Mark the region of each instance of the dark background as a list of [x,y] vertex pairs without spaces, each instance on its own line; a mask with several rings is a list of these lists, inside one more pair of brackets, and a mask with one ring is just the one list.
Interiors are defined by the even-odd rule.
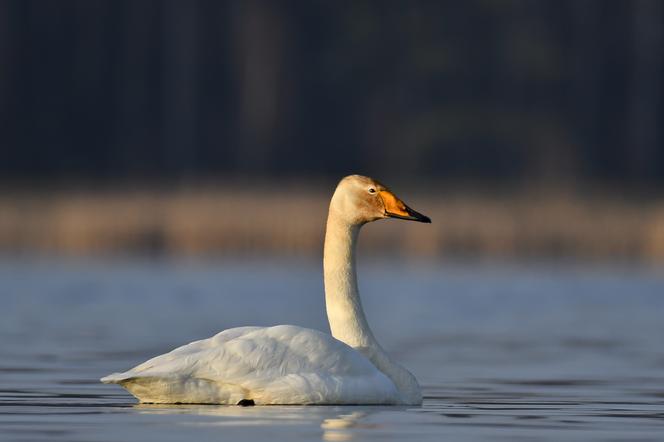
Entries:
[[30,183],[78,179],[112,183],[128,179],[174,180],[245,177],[336,177],[353,171],[384,177],[442,179],[510,185],[534,181],[575,187],[590,182],[652,191],[664,185],[664,156],[662,146],[664,31],[664,4],[657,0],[480,1],[52,1],[20,0],[0,2],[0,179]]

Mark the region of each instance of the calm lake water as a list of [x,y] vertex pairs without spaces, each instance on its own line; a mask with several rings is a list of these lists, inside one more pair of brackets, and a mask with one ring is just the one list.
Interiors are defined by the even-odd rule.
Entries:
[[360,263],[360,283],[368,319],[382,344],[420,379],[425,397],[423,407],[286,407],[140,406],[119,386],[99,384],[98,378],[111,372],[124,370],[152,356],[233,326],[295,324],[327,331],[320,266],[317,261],[287,261],[199,262],[120,260],[78,261],[4,259],[0,263],[0,439],[22,441],[97,441],[268,440],[272,441],[433,440],[599,440],[660,441],[664,439],[664,277],[654,269],[544,265],[461,265],[404,262]]

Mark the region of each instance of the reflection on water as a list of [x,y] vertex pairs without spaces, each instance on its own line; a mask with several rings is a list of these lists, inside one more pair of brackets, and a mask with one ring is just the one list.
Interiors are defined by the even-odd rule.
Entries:
[[[372,413],[368,411],[356,411],[338,414],[338,407],[275,406],[259,407],[249,407],[197,405],[136,404],[132,407],[142,414],[171,415],[189,415],[195,418],[189,421],[182,419],[181,424],[194,426],[243,427],[267,426],[271,427],[294,426],[309,426],[314,427],[318,424],[322,430],[322,439],[328,441],[347,441],[353,438],[352,428],[375,428],[375,425],[363,425],[361,419]],[[199,417],[216,417],[217,419],[200,421]],[[325,417],[331,415],[335,417]]]
[[[323,432],[323,440],[330,441],[347,441],[352,440],[353,434],[350,430],[354,428],[360,428],[361,419],[368,415],[368,413],[357,411],[349,414],[342,414],[334,418],[325,419],[321,425]],[[364,426],[364,428],[372,428],[369,426]]]
[[165,263],[6,263],[0,264],[3,306],[0,318],[0,439],[90,441],[129,440],[179,441],[189,439],[296,440],[485,440],[489,439],[590,440],[660,440],[664,430],[664,289],[664,282],[658,275],[632,269],[520,268],[413,266],[386,263],[362,268],[361,283],[369,319],[387,349],[419,377],[425,397],[423,407],[307,406],[234,407],[195,405],[138,405],[122,388],[98,383],[99,376],[126,368],[178,345],[235,325],[290,323],[325,329],[319,266],[300,263],[267,263],[202,265]]

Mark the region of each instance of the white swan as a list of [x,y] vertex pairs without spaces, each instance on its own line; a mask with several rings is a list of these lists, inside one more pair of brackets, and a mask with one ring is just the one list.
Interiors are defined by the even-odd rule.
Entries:
[[409,208],[383,185],[368,177],[353,175],[341,180],[330,202],[324,249],[324,276],[327,312],[332,336],[315,330],[288,325],[269,327],[243,327],[226,330],[208,339],[196,341],[149,360],[123,373],[115,373],[101,379],[104,383],[119,383],[143,403],[272,404],[420,404],[422,400],[420,389],[415,377],[405,369],[391,360],[375,339],[366,320],[359,297],[355,265],[355,250],[359,230],[364,223],[390,217],[430,223],[429,218]]

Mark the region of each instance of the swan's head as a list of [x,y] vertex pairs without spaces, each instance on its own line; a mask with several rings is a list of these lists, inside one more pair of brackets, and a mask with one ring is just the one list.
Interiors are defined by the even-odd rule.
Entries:
[[360,225],[376,220],[388,218],[395,218],[430,223],[430,218],[417,212],[409,207],[385,186],[376,180],[368,177],[357,175],[350,175],[340,181],[332,198],[330,210],[335,211],[337,216],[341,217],[351,224]]

